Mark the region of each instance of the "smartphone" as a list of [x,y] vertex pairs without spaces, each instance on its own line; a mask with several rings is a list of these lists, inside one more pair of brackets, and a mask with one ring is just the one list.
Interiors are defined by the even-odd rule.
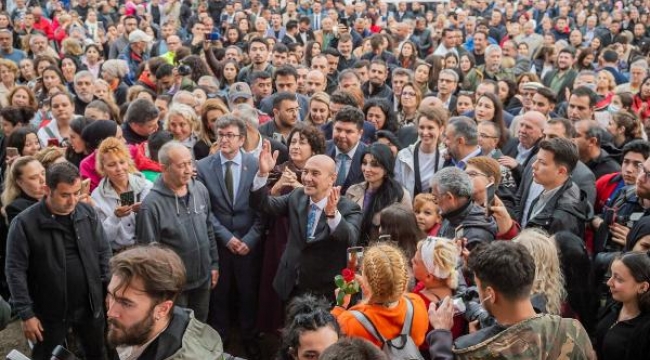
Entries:
[[487,214],[487,216],[491,216],[492,212],[491,208],[494,204],[495,192],[495,188],[496,190],[494,183],[489,183],[486,187],[486,201],[485,206]]
[[121,193],[120,196],[120,205],[123,206],[129,206],[134,204],[135,202],[135,198],[134,191],[126,191],[128,192]]
[[47,145],[49,147],[59,147],[60,145],[60,143],[58,139],[54,138],[50,138],[49,140],[48,138]]
[[356,274],[361,274],[362,268],[361,270],[363,260],[364,248],[362,247],[349,247],[347,250],[347,268],[352,271]]
[[209,40],[211,41],[215,41],[220,40],[220,34],[217,32],[211,32],[208,37]]
[[11,158],[19,156],[19,153],[17,148],[15,147],[7,147],[6,149],[6,153],[7,157]]
[[90,179],[83,179],[81,183],[81,189],[80,191],[82,195],[89,195],[90,193]]

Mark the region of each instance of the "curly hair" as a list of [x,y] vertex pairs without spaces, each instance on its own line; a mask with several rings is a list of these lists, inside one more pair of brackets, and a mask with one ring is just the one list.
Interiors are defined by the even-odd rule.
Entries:
[[371,293],[371,297],[366,301],[371,304],[385,304],[395,302],[399,300],[406,290],[408,283],[408,275],[405,256],[402,251],[396,246],[386,243],[378,243],[367,248],[364,255],[363,262],[363,276]]
[[135,167],[134,163],[130,155],[130,152],[128,148],[124,143],[124,142],[114,137],[109,137],[102,141],[97,150],[95,160],[96,158],[96,171],[102,176],[106,176],[103,167],[103,156],[109,154],[114,155],[122,159],[126,159],[128,162],[128,169],[129,173],[134,173],[137,171]]
[[200,119],[196,114],[193,108],[192,108],[187,105],[179,103],[173,103],[170,107],[166,115],[164,123],[164,130],[170,131],[170,120],[172,116],[178,116],[182,117],[186,121],[187,121],[194,134],[201,134],[201,129],[202,127]]
[[438,268],[449,274],[449,275],[445,280],[447,286],[454,291],[458,286],[458,273],[457,266],[459,258],[459,254],[458,249],[454,242],[444,238],[430,237],[417,243],[417,249],[420,250],[426,241],[435,241],[433,256],[433,264]]
[[313,155],[324,154],[326,149],[326,141],[322,131],[318,128],[311,125],[298,123],[292,130],[289,134],[287,138],[287,147],[289,147],[295,133],[301,137],[305,138],[309,144],[311,148]]
[[550,237],[544,232],[538,229],[524,229],[513,241],[522,245],[526,248],[533,257],[536,269],[531,294],[540,294],[545,296],[546,300],[546,312],[550,314],[559,315],[561,310],[561,305],[566,297],[566,293],[564,285],[564,277],[561,270],[557,247],[554,239]]

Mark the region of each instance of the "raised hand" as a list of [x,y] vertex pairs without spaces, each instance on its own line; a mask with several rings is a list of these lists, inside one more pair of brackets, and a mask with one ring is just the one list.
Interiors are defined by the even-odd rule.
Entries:
[[272,155],[271,150],[271,145],[269,140],[264,140],[261,151],[259,157],[259,176],[267,176],[273,169],[277,163],[277,159],[279,155],[279,151],[276,150]]
[[324,211],[327,217],[328,216],[332,216],[335,214],[340,197],[341,188],[342,187],[338,186],[332,188],[328,197],[327,205],[325,207]]

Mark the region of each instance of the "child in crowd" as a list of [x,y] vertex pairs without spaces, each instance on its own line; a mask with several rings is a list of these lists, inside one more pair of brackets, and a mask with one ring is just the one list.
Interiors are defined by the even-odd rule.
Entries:
[[436,199],[432,194],[426,193],[421,193],[416,196],[414,200],[414,212],[416,216],[418,228],[423,232],[429,236],[437,236],[439,230],[441,226],[442,221]]

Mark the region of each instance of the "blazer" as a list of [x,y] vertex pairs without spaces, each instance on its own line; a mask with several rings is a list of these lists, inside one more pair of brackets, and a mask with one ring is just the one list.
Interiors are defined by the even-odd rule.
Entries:
[[224,247],[233,236],[244,242],[252,250],[259,243],[263,229],[263,225],[258,213],[250,210],[249,201],[250,189],[258,169],[258,161],[251,155],[242,152],[242,165],[240,179],[234,205],[227,193],[220,156],[219,152],[199,161],[197,165],[198,178],[208,190],[213,213],[212,222],[217,244]]
[[283,301],[288,301],[296,286],[300,292],[306,291],[332,298],[334,294],[335,285],[333,279],[340,271],[346,267],[347,257],[346,252],[348,247],[355,246],[358,241],[362,216],[359,206],[344,197],[340,198],[337,208],[341,216],[341,220],[335,230],[331,231],[327,223],[326,217],[322,213],[316,227],[315,238],[308,243],[306,232],[310,201],[303,188],[298,188],[286,195],[278,197],[272,197],[268,195],[269,189],[265,186],[250,193],[250,201],[251,207],[266,214],[274,216],[287,216],[289,223],[288,241],[282,256],[272,285]]
[[[361,165],[362,155],[366,147],[364,143],[360,141],[358,145],[357,149],[353,157],[348,170],[346,179],[341,189],[341,194],[344,194],[351,185],[359,183],[365,180],[362,173],[361,169]],[[336,147],[332,139],[326,142],[326,154],[336,161]]]

